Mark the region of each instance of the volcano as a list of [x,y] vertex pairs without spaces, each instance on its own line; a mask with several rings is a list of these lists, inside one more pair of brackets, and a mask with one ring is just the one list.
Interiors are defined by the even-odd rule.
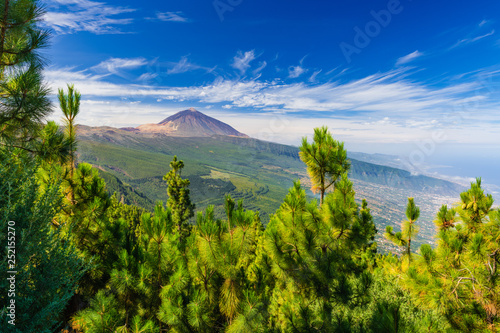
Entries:
[[229,125],[216,119],[206,115],[193,108],[189,108],[189,109],[181,111],[165,119],[157,124],[147,124],[138,126],[135,130],[137,130],[141,132],[160,133],[170,136],[185,137],[209,137],[213,135],[220,135],[242,137],[249,137],[245,134],[241,133]]

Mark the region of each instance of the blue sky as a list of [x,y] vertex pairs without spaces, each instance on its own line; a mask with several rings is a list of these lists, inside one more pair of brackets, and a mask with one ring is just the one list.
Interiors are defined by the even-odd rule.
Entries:
[[298,1],[224,0],[120,1],[46,0],[45,24],[53,30],[52,46],[44,52],[51,63],[46,70],[46,78],[54,90],[73,82],[83,95],[80,123],[88,125],[129,126],[157,122],[179,110],[192,107],[226,122],[253,137],[290,144],[298,144],[302,136],[311,134],[314,127],[327,124],[336,138],[345,141],[348,148],[356,151],[389,153],[403,156],[407,166],[417,172],[434,172],[465,177],[482,176],[488,181],[500,185],[495,166],[500,162],[500,3],[496,1],[427,1],[421,0],[359,1]]

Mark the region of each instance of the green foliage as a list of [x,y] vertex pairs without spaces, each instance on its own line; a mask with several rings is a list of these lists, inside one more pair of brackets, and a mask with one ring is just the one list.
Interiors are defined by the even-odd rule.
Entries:
[[157,312],[160,306],[161,300],[160,295],[163,286],[167,284],[168,278],[172,273],[176,266],[176,262],[181,254],[178,249],[179,235],[174,233],[174,224],[172,211],[169,207],[165,208],[161,202],[156,204],[154,215],[148,213],[142,214],[142,232],[144,245],[144,254],[145,258],[144,262],[143,271],[151,274],[142,275],[146,282],[143,288],[149,299],[148,311],[150,312],[150,316],[154,316]]
[[500,262],[500,223],[498,210],[492,210],[493,199],[490,195],[486,195],[481,187],[481,182],[479,178],[471,184],[471,188],[460,195],[461,202],[455,210],[443,205],[438,213],[435,222],[438,229],[437,238],[437,247],[433,249],[428,245],[421,246],[419,256],[406,268],[396,268],[396,274],[401,277],[401,285],[413,294],[420,307],[437,311],[445,320],[450,329],[458,331],[496,332],[500,329],[498,313],[500,301],[500,288],[497,282],[499,277],[497,267]]
[[264,319],[261,312],[255,313],[261,305],[253,290],[248,289],[256,286],[249,277],[250,271],[246,269],[251,265],[255,256],[258,236],[263,229],[257,213],[244,210],[241,201],[237,206],[230,197],[226,197],[227,218],[225,221],[214,219],[213,207],[209,207],[204,214],[198,213],[196,226],[193,233],[189,239],[185,259],[179,262],[175,273],[170,277],[170,282],[164,290],[162,304],[159,314],[160,320],[172,327],[173,331],[186,331],[215,332],[224,331],[227,326],[230,331],[238,332],[251,327],[262,327]]
[[189,234],[189,230],[188,219],[194,216],[195,205],[191,203],[188,186],[190,185],[189,179],[183,179],[181,176],[181,172],[184,167],[184,164],[182,160],[177,161],[177,156],[174,157],[170,164],[171,171],[164,176],[164,180],[166,180],[168,187],[167,191],[168,195],[167,205],[172,211],[172,217],[176,227],[176,229],[182,239],[186,238]]
[[72,178],[68,178],[68,187],[72,194],[72,199],[66,198],[65,217],[69,222],[69,226],[73,228],[72,232],[75,236],[75,241],[80,248],[91,251],[96,245],[94,242],[98,236],[95,234],[99,232],[98,225],[103,219],[105,213],[110,204],[110,200],[106,188],[106,184],[99,176],[97,170],[87,164],[83,163],[78,165]]
[[47,164],[52,164],[65,165],[71,154],[71,147],[73,143],[73,140],[69,138],[61,132],[59,127],[54,121],[49,121],[41,130],[39,134],[39,143],[38,156]]
[[[36,164],[23,157],[12,157],[0,150],[0,244],[0,252],[3,259],[8,257],[8,239],[15,251],[15,269],[9,269],[7,260],[1,260],[0,265],[1,276],[0,285],[1,320],[0,325],[2,332],[53,332],[63,319],[61,315],[73,295],[84,272],[89,268],[86,262],[78,255],[76,250],[60,230],[51,227],[53,218],[60,208],[59,184],[52,182],[42,191],[36,177]],[[7,307],[10,301],[8,296],[10,272],[14,270],[18,272],[15,276],[15,326],[8,324]],[[10,225],[8,221],[14,221],[16,225]],[[8,226],[12,227],[9,231]]]
[[[239,138],[186,139],[191,146],[169,137],[171,145],[159,145],[156,136],[148,144],[129,137],[119,138],[128,149],[106,146],[106,161],[120,160],[122,164],[106,171],[123,174],[135,186],[156,184],[154,192],[163,197],[165,185],[168,193],[167,206],[158,201],[153,212],[125,204],[124,196],[109,195],[106,183],[89,163],[76,164],[76,119],[82,96],[69,84],[67,93],[60,89],[58,95],[65,122],[64,133],[54,122],[42,123],[51,110],[48,88],[43,84],[41,59],[37,50],[46,45],[48,33],[38,26],[43,12],[37,0],[9,0],[0,5],[0,124],[0,218],[0,228],[8,231],[9,221],[15,221],[16,245],[16,326],[7,324],[7,293],[0,295],[1,331],[49,333],[61,329],[67,319],[73,332],[122,332],[126,333],[197,332],[496,332],[500,330],[500,294],[498,266],[500,262],[500,211],[493,209],[493,196],[485,194],[479,178],[460,197],[461,203],[455,208],[442,206],[434,221],[438,230],[436,248],[424,243],[417,254],[411,254],[411,244],[418,232],[419,208],[410,197],[400,233],[387,226],[385,236],[403,249],[403,258],[377,255],[376,228],[366,200],[358,205],[348,173],[351,167],[343,143],[334,140],[326,127],[316,128],[312,144],[304,137],[297,156],[296,148]],[[306,165],[314,192],[320,192],[320,204],[310,200],[297,180],[285,195],[284,191],[303,166],[297,166],[298,156]],[[374,178],[381,169],[384,175],[406,175],[394,169],[356,162],[351,173],[379,184],[384,181]],[[194,159],[189,169],[190,179],[180,177],[185,164],[174,155],[163,185],[157,171],[177,149]],[[194,193],[207,210],[198,212],[195,225],[189,223],[195,212],[188,189],[192,182],[202,189]],[[0,289],[9,289],[7,260],[0,263]],[[280,204],[265,230],[256,207],[269,214]],[[112,185],[134,194],[122,181]],[[1,231],[0,242],[6,243],[10,233]],[[243,198],[253,200],[249,210],[243,207]],[[228,153],[238,158],[236,163],[226,161]],[[84,157],[96,163],[98,158],[84,153]],[[9,249],[3,245],[0,250],[5,259]],[[412,185],[427,180],[414,177]],[[105,141],[113,132],[99,136]],[[278,163],[275,154],[286,158]],[[215,192],[219,198],[211,198],[209,192]],[[153,203],[137,199],[144,205]]]
[[42,121],[51,111],[51,104],[48,98],[49,90],[42,82],[41,68],[38,66],[31,66],[26,70],[18,69],[12,70],[12,74],[4,77],[0,82],[0,94],[1,98],[0,107],[0,139],[3,146],[21,148],[35,154],[43,152],[42,148],[38,146],[38,133],[43,128]]
[[403,256],[408,257],[408,261],[410,264],[412,258],[411,247],[411,242],[419,232],[419,226],[415,224],[420,215],[420,211],[419,207],[415,205],[414,198],[409,197],[406,209],[406,215],[407,219],[402,222],[402,231],[394,233],[391,226],[386,226],[386,232],[384,236],[398,246],[404,247]]
[[325,192],[340,178],[342,174],[347,173],[350,167],[350,163],[347,157],[347,153],[342,142],[335,141],[326,126],[321,128],[315,128],[313,142],[309,144],[306,137],[303,138],[299,155],[301,159],[306,165],[309,176],[313,185],[312,188],[313,192],[320,192],[321,195],[320,204],[323,204]]
[[[372,242],[376,231],[366,206],[360,211],[354,200],[354,193],[351,183],[345,175],[335,185],[335,190],[327,195],[320,211],[315,201],[307,202],[305,192],[297,181],[286,197],[284,203],[271,220],[265,231],[263,261],[268,262],[274,283],[269,311],[277,328],[282,331],[305,331],[332,332],[348,324],[344,322],[367,302],[373,277],[365,269],[372,263],[375,246]],[[362,323],[356,323],[352,330],[362,329]],[[364,234],[359,231],[364,230]]]
[[437,214],[436,218],[434,221],[435,225],[437,226],[439,230],[444,230],[448,228],[456,226],[455,225],[456,210],[452,208],[450,210],[447,205],[442,205],[442,206]]
[[112,332],[116,331],[123,320],[123,315],[119,310],[119,304],[113,294],[107,294],[103,289],[96,294],[95,299],[92,299],[88,308],[80,312],[73,320],[73,328],[85,332],[91,333]]
[[117,200],[127,205],[132,205],[136,207],[142,207],[142,208],[152,212],[154,209],[154,203],[147,197],[129,184],[123,182],[118,178],[110,173],[99,169],[99,176],[105,181],[107,190],[109,195],[116,195]]
[[[439,230],[437,249],[424,244],[417,255],[411,253],[411,243],[417,234],[420,211],[413,198],[409,198],[401,231],[396,233],[389,226],[385,236],[403,248],[404,258],[377,255],[376,228],[366,201],[356,202],[353,184],[345,171],[337,175],[345,166],[343,145],[333,140],[325,128],[318,130],[314,143],[306,145],[312,159],[319,158],[332,168],[312,166],[317,181],[324,179],[322,205],[308,198],[299,181],[295,182],[265,230],[258,212],[243,208],[243,201],[226,194],[222,208],[216,216],[216,208],[210,204],[204,212],[198,212],[195,224],[189,225],[194,209],[188,188],[190,181],[180,176],[185,164],[174,156],[170,172],[166,175],[168,199],[166,206],[158,201],[152,213],[123,203],[115,196],[109,197],[105,182],[89,164],[80,163],[71,176],[64,164],[45,164],[36,172],[40,180],[37,201],[53,194],[61,199],[59,215],[54,208],[50,220],[65,239],[59,246],[68,245],[77,260],[92,260],[94,265],[83,277],[67,311],[73,332],[401,332],[498,331],[498,266],[500,256],[500,211],[492,209],[493,198],[484,194],[479,179],[461,197],[462,203],[455,209],[442,206],[434,222]],[[54,178],[63,179],[63,187],[60,191],[51,185]],[[222,169],[211,169],[210,175],[226,177]],[[266,195],[266,187],[243,195]],[[238,182],[249,183],[240,173],[232,172]],[[333,154],[339,157],[338,164],[327,155]]]
[[[74,172],[75,164],[75,153],[77,148],[76,135],[76,131],[77,127],[75,123],[75,119],[79,112],[81,95],[76,89],[75,91],[74,85],[68,85],[68,92],[67,94],[61,89],[58,90],[58,97],[61,109],[63,113],[64,117],[65,132],[66,138],[71,142],[69,149],[70,150],[69,159],[70,176],[72,176]],[[73,194],[71,191],[71,195]]]
[[0,55],[0,142],[3,146],[14,147],[19,147],[36,154],[43,151],[38,145],[38,133],[42,127],[42,119],[51,112],[51,104],[48,98],[49,90],[42,82],[42,61],[37,50],[46,46],[48,41],[49,33],[39,27],[39,22],[44,13],[42,8],[37,0],[12,0],[1,2],[0,7]]
[[[124,331],[148,329],[170,332],[417,332],[425,331],[440,332],[452,329],[445,314],[434,308],[421,308],[420,300],[392,275],[401,270],[399,259],[394,257],[377,256],[374,240],[376,229],[366,201],[356,204],[353,185],[345,173],[339,176],[320,208],[316,201],[310,201],[297,180],[265,230],[260,220],[259,214],[243,208],[242,200],[237,203],[229,195],[224,198],[224,219],[216,218],[214,206],[209,206],[204,213],[199,212],[192,230],[179,230],[179,221],[188,205],[189,192],[180,192],[190,184],[179,176],[184,164],[174,158],[167,178],[176,190],[171,197],[184,199],[165,206],[158,202],[153,213],[143,213],[139,222],[119,223],[114,235],[127,234],[128,242],[114,242],[117,255],[109,266],[111,256],[104,252],[99,255],[108,274],[101,277],[106,281],[88,309],[80,312],[73,318],[73,327],[86,331],[99,330],[106,323],[108,330]],[[414,222],[419,218],[419,209],[411,198],[407,208],[407,221],[399,238],[407,250],[417,230]],[[434,267],[437,256],[432,248],[425,246],[420,251],[427,265]],[[481,237],[476,237],[471,247],[476,255],[484,252]],[[419,277],[420,272],[411,266],[405,273],[423,283],[427,279]],[[107,234],[107,224],[96,224],[102,235]],[[99,304],[108,304],[106,313]]]
[[[63,209],[56,219],[58,224],[76,246],[84,258],[93,259],[94,265],[93,269],[87,272],[82,281],[79,290],[79,295],[86,297],[94,295],[98,290],[106,285],[110,278],[111,273],[124,250],[132,256],[137,256],[138,248],[137,234],[139,229],[140,217],[143,210],[136,207],[128,206],[117,201],[116,197],[109,197],[105,183],[99,176],[97,170],[82,162],[75,170],[73,177],[67,180],[66,187],[70,187],[74,194],[74,201],[65,196],[63,202]],[[63,195],[69,192],[64,190]]]
[[37,0],[24,1],[22,0],[11,0],[0,3],[0,12],[3,14],[0,18],[1,31],[0,48],[0,67],[2,74],[6,68],[26,64],[39,64],[42,62],[37,49],[45,47],[48,41],[49,33],[39,27],[39,23],[44,13],[43,8]]
[[484,191],[481,187],[481,179],[477,178],[475,183],[471,183],[471,188],[465,192],[461,193],[460,198],[462,204],[458,212],[462,221],[466,224],[469,229],[473,231],[482,224],[490,211],[493,204],[493,199],[491,194],[485,195]]
[[[446,318],[438,313],[435,309],[424,309],[412,295],[411,293],[403,289],[401,285],[391,275],[387,275],[384,269],[375,269],[375,276],[371,296],[373,302],[370,303],[366,311],[369,317],[368,322],[368,332],[412,332],[416,333],[423,332],[450,332],[452,331],[447,323]],[[389,256],[379,258],[378,262],[381,267],[387,266],[394,267],[393,257]]]
[[[159,263],[155,261],[156,253],[151,246],[146,243],[148,233],[141,228],[141,222],[149,226],[151,217],[141,209],[120,203],[114,196],[108,200],[109,204],[105,207],[97,205],[84,208],[98,211],[103,209],[93,221],[89,221],[90,228],[77,230],[80,237],[85,237],[88,243],[77,242],[84,256],[94,258],[95,266],[84,278],[79,292],[85,298],[91,298],[91,307],[77,313],[73,318],[71,322],[73,329],[77,330],[99,332],[103,329],[121,332],[153,332],[155,328],[154,322],[147,318],[152,318],[157,310],[158,300],[154,309],[154,296],[158,294],[158,283],[154,281],[158,275],[153,273],[159,268],[161,272],[168,271],[171,267],[163,267],[164,261]],[[149,227],[147,232],[158,232],[158,228]],[[161,220],[163,216],[159,215],[153,221]],[[162,213],[161,205],[157,209],[157,213]],[[95,178],[98,173],[94,172]]]
[[[264,225],[268,223],[270,215],[278,209],[296,177],[304,177],[306,168],[300,160],[298,147],[287,146],[253,139],[230,137],[190,138],[148,136],[143,134],[116,129],[106,130],[95,128],[81,127],[79,134],[79,159],[106,171],[143,194],[152,201],[164,200],[167,187],[163,179],[165,165],[169,163],[175,154],[184,161],[185,167],[182,171],[182,176],[190,180],[190,197],[198,210],[204,210],[210,205],[214,205],[214,213],[217,218],[225,218],[224,198],[227,193],[235,200],[244,199],[246,209],[259,210],[261,219]],[[430,177],[410,175],[407,171],[363,162],[351,159],[349,178],[354,180],[358,188],[357,199],[361,199],[360,193],[367,192],[377,228],[384,231],[386,224],[403,219],[404,207],[391,205],[394,200],[407,199],[406,192],[414,193],[424,188],[428,189],[428,198],[433,193],[456,196],[463,190],[459,185]],[[152,211],[154,204],[141,202],[135,194],[121,192],[106,179],[109,191],[123,194],[125,203],[139,205]],[[433,231],[422,226],[422,230],[412,244],[433,241]],[[432,220],[434,213],[432,205],[423,203],[421,220],[428,224]],[[379,243],[379,249],[386,250],[386,242]],[[309,184],[303,182],[303,185],[309,195]],[[375,187],[368,191],[366,181]],[[381,233],[377,235],[377,239],[383,238]],[[389,187],[402,190],[392,191]]]
[[0,145],[4,147],[21,149],[50,163],[57,162],[65,162],[74,138],[64,136],[54,122],[43,125],[44,118],[52,112],[52,106],[48,96],[50,92],[49,87],[44,84],[42,75],[43,63],[38,51],[47,45],[49,33],[40,27],[39,23],[44,13],[43,6],[36,0],[10,0],[0,3],[0,59]]

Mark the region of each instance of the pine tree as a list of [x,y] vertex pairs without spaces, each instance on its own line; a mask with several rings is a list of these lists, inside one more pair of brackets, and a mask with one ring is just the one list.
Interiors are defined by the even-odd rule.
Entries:
[[403,256],[408,256],[408,263],[410,264],[412,259],[411,246],[411,242],[415,237],[419,230],[419,226],[415,224],[420,215],[420,211],[419,207],[415,205],[414,198],[410,197],[407,205],[405,214],[407,219],[402,222],[402,231],[394,233],[391,226],[386,226],[386,233],[384,234],[385,238],[391,241],[398,246],[404,247]]
[[189,228],[188,220],[195,215],[194,214],[195,205],[191,202],[188,188],[190,184],[189,179],[183,179],[181,176],[182,169],[184,168],[184,164],[182,160],[177,160],[177,156],[174,157],[170,164],[171,170],[163,177],[167,182],[168,187],[167,191],[168,195],[167,205],[172,211],[172,217],[178,233],[179,233],[181,241],[189,235]]
[[97,170],[90,165],[82,162],[76,169],[72,179],[66,179],[71,183],[61,192],[67,194],[67,187],[71,187],[74,194],[74,200],[69,200],[66,196],[63,199],[61,212],[56,216],[54,224],[62,227],[63,231],[85,258],[94,260],[94,268],[85,275],[81,283],[78,294],[87,296],[92,295],[105,284],[109,276],[109,271],[102,260],[110,255],[117,260],[116,244],[124,237],[123,227],[127,225],[122,221],[110,222],[107,218],[107,210],[111,204],[111,200],[107,191],[105,182],[99,176]]
[[471,183],[471,187],[467,192],[462,192],[460,196],[462,204],[459,213],[461,220],[465,222],[470,231],[475,231],[486,219],[490,211],[494,201],[491,194],[485,195],[484,191],[481,187],[481,178],[477,178],[475,183]]
[[38,51],[47,45],[49,33],[40,27],[40,21],[44,13],[43,8],[37,0],[7,0],[0,3],[0,136],[0,142],[3,146],[12,147],[17,147],[36,154],[42,151],[36,144],[36,139],[41,128],[43,119],[51,112],[51,104],[48,96],[50,92],[48,87],[44,85],[41,72],[43,63]]
[[162,293],[162,303],[158,318],[171,327],[172,331],[221,332],[228,330],[234,332],[259,332],[265,325],[264,314],[260,311],[262,305],[249,278],[247,269],[254,261],[257,244],[257,236],[262,227],[257,213],[244,210],[241,200],[238,205],[227,195],[226,200],[226,220],[215,219],[213,206],[209,206],[204,214],[198,213],[197,222],[190,237],[187,239],[186,252],[178,263]]
[[74,200],[67,202],[65,211],[68,215],[62,218],[69,219],[72,228],[72,232],[77,235],[77,242],[86,248],[91,249],[93,245],[91,240],[96,238],[90,235],[98,231],[97,225],[103,221],[107,209],[110,205],[110,198],[104,181],[99,175],[97,170],[90,165],[82,162],[75,170],[73,177],[69,179],[71,190],[72,188]]
[[24,1],[18,0],[8,0],[0,4],[0,11],[2,14],[0,17],[1,28],[0,29],[0,67],[3,73],[6,68],[16,66],[27,64],[41,64],[42,60],[38,52],[39,49],[47,46],[49,36],[49,32],[40,28],[39,23],[42,17],[45,13],[42,7],[37,0]]
[[[144,256],[145,258],[142,269],[145,274],[142,278],[144,282],[144,290],[148,297],[147,313],[151,316],[155,316],[160,307],[161,301],[160,295],[163,287],[168,283],[168,279],[175,268],[180,256],[178,245],[180,235],[174,232],[174,225],[172,210],[168,207],[165,208],[162,202],[157,202],[155,209],[154,214],[146,213],[141,216],[142,221],[141,225],[144,245]],[[157,322],[161,329],[161,321]]]
[[344,148],[344,144],[333,139],[332,135],[328,131],[327,127],[314,128],[314,137],[312,143],[308,143],[307,138],[303,138],[299,154],[302,161],[306,164],[308,173],[312,183],[312,188],[313,192],[320,192],[320,205],[323,205],[324,196],[326,191],[335,184],[342,174],[347,173],[350,167],[350,163],[347,157],[347,153]]
[[438,227],[438,231],[446,230],[446,229],[450,228],[455,227],[456,210],[452,208],[450,210],[447,205],[442,205],[434,221],[434,224]]
[[[65,165],[70,158],[71,154],[71,148],[73,144],[73,140],[64,135],[57,124],[53,121],[49,121],[41,130],[38,134],[39,135],[38,139],[37,156],[42,160],[42,168],[49,169],[53,166],[60,166]],[[61,176],[60,178],[65,178],[65,176]],[[51,172],[55,172],[54,168]]]
[[[366,268],[375,247],[372,243],[376,230],[366,205],[360,210],[355,202],[352,184],[345,175],[335,184],[335,190],[327,195],[320,210],[315,200],[308,203],[305,192],[297,181],[290,190],[281,207],[272,218],[265,231],[264,238],[265,257],[261,260],[270,264],[270,273],[275,278],[269,309],[271,318],[280,331],[309,331],[328,332],[361,329],[362,322],[355,324],[357,328],[352,326],[350,316],[358,316],[363,312],[362,305],[369,301],[370,289],[372,278]],[[367,231],[363,236],[361,230]]]
[[[75,119],[79,112],[81,95],[76,89],[75,91],[74,85],[68,85],[68,92],[66,95],[63,90],[59,88],[58,94],[58,98],[60,103],[60,107],[63,113],[64,117],[65,131],[67,139],[71,142],[70,149],[69,160],[70,178],[72,178],[74,173],[75,165],[75,155],[77,147],[76,134],[77,125],[75,123]],[[74,200],[74,195],[72,195],[72,200]]]
[[[9,268],[7,260],[1,260],[0,265],[1,276],[0,289],[5,292],[0,293],[0,327],[2,332],[32,332],[49,333],[54,331],[60,324],[63,312],[74,293],[84,272],[90,268],[87,262],[81,258],[75,248],[64,236],[60,229],[51,228],[51,221],[60,209],[61,200],[57,181],[52,181],[42,190],[36,176],[37,166],[25,156],[14,157],[0,150],[0,241],[2,245],[0,251],[2,258],[7,258],[7,236],[15,235],[15,241],[11,238],[15,249],[15,268]],[[15,326],[9,324],[6,307],[10,302],[7,292],[10,288],[8,284],[9,271],[16,271],[15,278]],[[11,233],[7,233],[9,225]]]
[[124,313],[120,311],[120,306],[115,296],[111,293],[101,289],[90,302],[90,306],[73,317],[72,324],[72,328],[78,332],[93,333],[112,332],[116,332],[124,321]]
[[[141,214],[136,208],[122,204],[113,195],[110,207],[106,210],[105,215],[96,226],[96,230],[94,242],[96,249],[93,253],[84,252],[85,256],[91,254],[94,261],[94,267],[90,274],[86,276],[80,292],[83,296],[83,301],[90,301],[90,307],[76,313],[71,320],[71,327],[78,332],[100,332],[104,330],[110,330],[118,332],[156,332],[158,327],[154,323],[155,314],[158,309],[158,285],[155,279],[158,275],[156,269],[160,269],[162,273],[170,271],[171,267],[155,262],[156,252],[152,257],[147,254],[156,251],[148,245],[149,237],[144,231],[141,225],[142,220],[151,219],[150,214]],[[168,247],[164,255],[171,255]],[[171,246],[175,246],[175,242],[167,242]],[[93,288],[88,287],[90,283]]]
[[423,309],[434,309],[444,316],[449,326],[458,331],[497,332],[500,328],[499,321],[500,287],[497,282],[500,275],[497,268],[500,263],[500,226],[499,211],[492,209],[493,200],[491,195],[486,195],[481,187],[481,180],[477,178],[476,182],[471,183],[471,188],[460,195],[461,202],[456,209],[450,209],[446,206],[441,207],[434,222],[438,228],[436,249],[426,244],[421,246],[420,254],[406,272],[402,280],[404,287],[411,291]]

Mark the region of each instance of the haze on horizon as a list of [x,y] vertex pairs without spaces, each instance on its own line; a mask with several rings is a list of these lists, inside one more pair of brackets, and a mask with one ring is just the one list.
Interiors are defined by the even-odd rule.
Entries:
[[158,122],[178,111],[193,107],[208,115],[227,123],[249,136],[282,143],[298,145],[302,136],[312,134],[314,127],[327,125],[338,140],[345,141],[348,150],[404,156],[418,171],[464,177],[482,176],[486,182],[500,186],[500,178],[495,167],[500,161],[500,120],[499,67],[500,43],[498,32],[500,5],[497,1],[442,1],[431,6],[421,1],[363,1],[306,3],[302,1],[225,1],[150,1],[140,4],[131,1],[47,0],[46,24],[53,29],[54,36],[51,47],[45,51],[52,64],[45,71],[46,78],[54,92],[68,83],[74,83],[84,96],[79,122],[86,125],[131,126]]

